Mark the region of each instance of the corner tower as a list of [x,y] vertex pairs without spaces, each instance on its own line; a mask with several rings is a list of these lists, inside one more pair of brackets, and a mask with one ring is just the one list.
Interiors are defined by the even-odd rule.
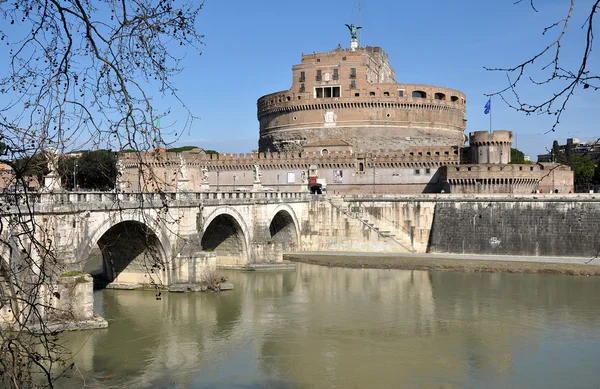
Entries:
[[292,67],[292,86],[289,90],[274,93],[261,97],[258,101],[258,119],[260,123],[259,151],[302,151],[304,146],[317,142],[342,140],[350,144],[354,151],[399,151],[410,147],[447,146],[463,146],[466,139],[464,133],[465,128],[466,102],[465,95],[458,90],[427,85],[396,83],[395,73],[384,50],[380,47],[359,47],[353,36],[354,45],[348,49],[339,48],[325,53],[302,54],[301,63]]

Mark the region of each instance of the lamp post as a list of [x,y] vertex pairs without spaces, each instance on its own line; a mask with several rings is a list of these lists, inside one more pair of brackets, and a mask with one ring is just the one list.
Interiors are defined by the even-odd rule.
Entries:
[[280,176],[281,175],[277,174],[277,189],[278,193],[280,191],[280,187],[279,184],[280,186],[279,180],[280,182]]
[[77,183],[76,178],[78,163],[77,159],[74,163],[74,172],[73,189],[75,191],[77,191]]

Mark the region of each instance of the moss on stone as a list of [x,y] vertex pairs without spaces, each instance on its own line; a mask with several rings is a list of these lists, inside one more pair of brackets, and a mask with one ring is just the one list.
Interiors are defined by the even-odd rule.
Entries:
[[74,270],[62,274],[61,277],[66,277],[81,276],[81,275],[85,276],[87,273],[81,271],[75,270]]

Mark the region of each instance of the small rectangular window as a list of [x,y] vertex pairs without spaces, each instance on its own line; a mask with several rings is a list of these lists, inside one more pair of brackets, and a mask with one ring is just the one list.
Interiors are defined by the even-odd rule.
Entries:
[[415,169],[415,175],[420,175],[420,169]]
[[300,85],[299,92],[301,93],[305,92],[305,84],[303,83],[301,84]]
[[343,58],[342,56],[342,61],[346,61],[347,58],[344,56]]
[[350,84],[350,88],[353,89],[357,88],[356,87],[356,81],[354,80],[352,80]]
[[338,80],[339,78],[339,74],[338,69],[334,69],[333,72],[333,80]]
[[373,91],[371,91],[370,94],[370,96],[373,96],[371,97],[375,96],[375,92]]
[[356,68],[351,68],[350,74],[350,78],[356,78]]
[[360,95],[359,91],[358,93],[357,91],[354,96],[357,97],[361,96]]
[[317,70],[316,79],[316,81],[321,81],[322,79],[322,72],[321,70]]
[[305,73],[306,72],[302,71],[301,70],[300,75],[299,81],[301,82],[305,82]]
[[385,92],[383,93],[385,97],[389,97],[390,96],[389,92]]
[[426,168],[425,171],[426,174],[430,174],[431,173],[431,169],[430,168]]
[[317,63],[320,63],[320,59],[318,57],[316,60]]
[[398,97],[404,97],[404,90],[398,90]]

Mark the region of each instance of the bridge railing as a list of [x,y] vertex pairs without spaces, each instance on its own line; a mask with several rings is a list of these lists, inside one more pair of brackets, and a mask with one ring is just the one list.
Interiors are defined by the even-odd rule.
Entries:
[[79,204],[89,207],[94,204],[101,205],[113,204],[119,202],[127,203],[158,205],[175,202],[184,203],[195,203],[203,201],[237,201],[274,200],[307,200],[311,195],[306,192],[246,191],[221,191],[191,192],[183,191],[173,192],[70,192],[42,193],[6,193],[0,194],[0,202],[9,206],[40,205],[46,204],[56,206],[63,206]]

